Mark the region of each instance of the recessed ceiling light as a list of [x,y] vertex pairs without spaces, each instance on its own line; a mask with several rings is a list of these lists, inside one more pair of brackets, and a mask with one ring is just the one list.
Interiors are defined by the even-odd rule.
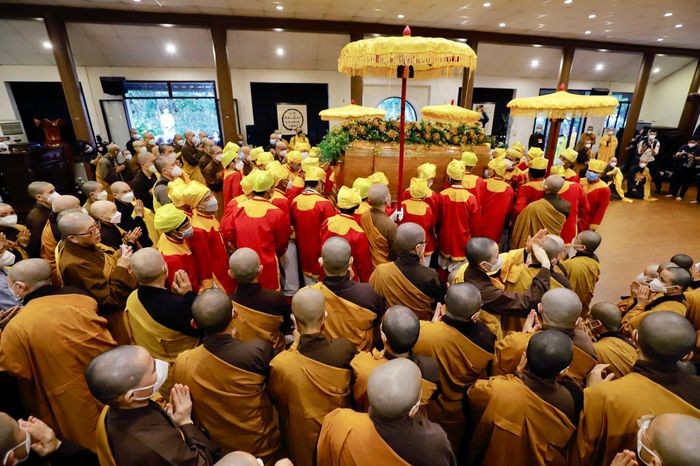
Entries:
[[533,59],[530,63],[530,67],[533,68],[537,68],[539,65],[539,60],[535,59]]
[[487,2],[483,3],[483,6],[487,8],[490,7],[491,7],[491,3],[490,2]]
[[564,0],[564,4],[572,4],[573,2],[573,0]]
[[675,28],[682,28],[683,26],[683,24],[677,24],[676,23]]
[[136,3],[140,3],[142,1],[140,0],[132,0]]
[[51,49],[53,48],[51,42],[49,41],[44,41],[43,40],[42,45],[45,49]]
[[544,28],[545,26],[545,24],[543,23],[539,23],[537,27],[539,29]]
[[273,30],[276,32],[282,32],[285,30],[282,28],[274,28]]
[[373,11],[377,12],[381,12],[382,10],[379,8],[374,8]]
[[404,19],[405,15],[403,14],[398,14],[397,17],[399,19]]
[[168,28],[172,28],[176,26],[174,24],[170,24],[164,23],[159,25],[162,27]]
[[586,30],[584,33],[584,34],[589,35],[593,32],[590,30]]
[[276,10],[280,11],[284,10],[284,6],[282,5],[277,5],[276,8]]
[[663,57],[666,55],[664,54],[657,54],[658,57]]
[[534,44],[531,46],[538,48],[540,48],[544,46],[540,44],[539,44]]
[[458,38],[457,41],[464,43],[468,42],[467,41],[467,39],[465,38]]
[[282,47],[278,47],[275,52],[277,56],[284,56],[285,52],[285,51]]
[[667,12],[663,15],[666,17],[669,17],[673,15],[673,13],[671,12]]
[[605,29],[604,32],[607,33],[611,32],[611,29]]
[[602,63],[598,63],[597,65],[596,63],[595,70],[598,71],[602,71],[604,68],[604,64]]
[[177,50],[175,45],[171,43],[169,43],[165,45],[165,51],[171,54],[174,54],[176,51]]
[[661,38],[657,38],[656,42],[657,40],[657,42],[661,42],[665,39]]
[[598,49],[599,52],[603,52],[604,53],[610,51],[607,49]]
[[42,17],[37,17],[32,19],[34,19],[34,20],[42,22],[44,21],[44,18]]
[[658,67],[657,67],[653,69],[653,73],[656,74],[660,72],[660,68]]
[[588,19],[594,19],[598,16],[595,14],[590,14],[589,16],[588,14]]
[[502,28],[506,27],[506,23],[504,22],[500,22],[498,26]]
[[378,33],[373,33],[372,36],[375,37],[379,37],[382,35]]

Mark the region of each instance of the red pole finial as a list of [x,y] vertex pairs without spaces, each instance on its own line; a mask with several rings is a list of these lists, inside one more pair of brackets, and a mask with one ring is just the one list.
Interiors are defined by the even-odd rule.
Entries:
[[564,83],[560,83],[558,89],[558,91],[566,91],[567,89],[566,85]]
[[454,105],[454,99],[452,99],[450,103],[452,105]]
[[411,36],[411,30],[409,26],[407,25],[406,25],[403,31],[403,36]]
[[354,104],[356,103],[354,99],[352,99],[351,102],[352,105],[356,105]]

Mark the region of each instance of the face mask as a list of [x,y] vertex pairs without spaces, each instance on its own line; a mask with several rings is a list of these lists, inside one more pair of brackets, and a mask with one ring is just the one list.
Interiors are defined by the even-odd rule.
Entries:
[[652,280],[643,273],[641,273],[636,277],[636,281],[641,284],[650,284],[648,283]]
[[191,226],[185,230],[181,232],[182,237],[185,238],[189,238],[193,236],[193,227]]
[[573,244],[567,248],[567,257],[570,258],[576,256],[577,252],[577,250]]
[[54,191],[54,192],[50,194],[47,198],[47,202],[50,204],[60,196],[60,194]]
[[106,191],[102,191],[94,196],[98,200],[106,200],[108,196],[108,194]]
[[511,160],[507,159],[505,160],[506,164],[506,169],[510,169],[513,168],[514,164],[515,163]]
[[593,131],[589,129],[589,130],[586,131],[587,134],[592,134]]
[[8,450],[3,459],[3,465],[6,465],[8,462],[10,454],[19,448],[24,447],[26,453],[25,457],[21,460],[17,460],[17,463],[21,463],[25,461],[29,457],[31,450],[31,436],[25,430],[21,429],[25,434],[25,440],[16,446],[9,450]]
[[555,165],[559,166],[563,166],[564,164],[563,160],[559,158],[558,158],[552,163]]
[[154,146],[156,145],[156,143],[155,139],[150,139],[146,141],[147,143],[148,144]]
[[653,141],[656,137],[656,135],[648,135],[648,139]]
[[539,133],[543,132],[542,131],[542,129],[543,128],[540,127],[536,128],[536,132]]
[[688,143],[688,147],[690,148],[694,148],[696,145],[696,143]]
[[301,154],[302,155],[302,159],[306,159],[309,155],[309,152],[307,151],[302,151]]
[[132,155],[130,152],[126,152],[128,153],[124,153],[123,156],[125,159],[126,160],[131,160],[133,156]]
[[504,262],[503,258],[499,255],[498,259],[496,263],[492,264],[485,262],[489,267],[489,269],[486,273],[494,273],[500,270]]
[[136,401],[142,401],[150,399],[153,395],[157,393],[164,383],[168,376],[169,363],[155,358],[156,381],[153,385],[142,387],[137,388],[130,390],[131,393],[145,390],[152,389],[151,394],[147,396],[133,397],[132,399]]
[[89,146],[86,146],[83,152],[86,154],[91,154],[93,151],[93,147],[88,145]]
[[277,140],[278,139],[274,139],[273,138],[269,139],[270,146],[271,145],[276,144]]
[[287,152],[287,150],[283,150],[279,152],[279,155],[283,157],[286,156]]
[[141,146],[139,149],[139,153],[147,153],[147,148],[145,146]]
[[665,293],[667,292],[667,288],[660,279],[656,278],[649,282],[649,286],[652,292],[661,293]]
[[0,267],[7,267],[12,266],[15,262],[16,258],[14,254],[9,250],[5,250],[1,256],[0,254]]
[[147,170],[152,173],[154,174],[158,174],[158,172],[155,166],[154,165],[150,165]]
[[121,221],[122,214],[119,212],[115,212],[111,217],[109,221],[113,224],[119,224]]
[[614,135],[614,131],[608,131],[607,135],[608,134],[610,136]]
[[213,197],[208,200],[203,209],[204,212],[211,213],[216,212],[218,208],[218,203],[217,198]]
[[180,177],[182,174],[183,173],[181,168],[179,166],[175,165],[171,170],[171,176],[174,178]]
[[591,147],[591,144],[585,144],[585,146],[587,149]]
[[586,172],[586,177],[587,181],[592,182],[590,183],[597,181],[600,175],[597,173],[589,171]]
[[643,169],[647,166],[647,163],[641,162],[643,163],[639,163],[639,167]]
[[0,224],[10,225],[15,224],[16,224],[18,220],[18,216],[15,214],[13,214],[0,218]]
[[140,139],[140,136],[137,134],[132,134],[131,136],[132,140],[136,140]]
[[617,163],[617,161],[612,161],[608,164],[612,167],[616,167]]
[[118,154],[116,157],[116,163],[122,165],[120,164],[124,164],[125,160],[126,160],[124,156],[122,154]]
[[218,154],[213,158],[218,162],[222,162],[223,157],[222,154]]
[[244,164],[243,162],[239,160],[235,165],[235,169],[239,171],[243,170]]
[[183,140],[179,139],[175,141],[175,145],[180,146],[184,145],[183,144]]
[[125,203],[131,203],[134,199],[134,193],[132,192],[128,192],[124,194],[123,194],[120,200]]

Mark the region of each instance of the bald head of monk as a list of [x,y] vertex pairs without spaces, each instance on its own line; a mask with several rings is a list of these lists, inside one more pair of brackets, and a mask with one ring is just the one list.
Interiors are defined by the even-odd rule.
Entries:
[[640,360],[650,361],[659,364],[672,365],[681,360],[686,361],[691,358],[695,347],[696,335],[693,325],[684,317],[674,312],[668,311],[656,311],[646,316],[640,324],[634,335],[637,342]]
[[134,195],[132,190],[130,186],[126,183],[122,181],[118,181],[110,184],[110,190],[115,200],[123,203],[127,204],[131,203],[134,199]]
[[384,315],[380,327],[382,340],[385,345],[385,349],[395,356],[407,355],[416,343],[419,337],[420,327],[419,319],[411,309],[402,305],[396,305],[389,308]]
[[214,466],[259,466],[259,464],[256,457],[249,453],[241,451],[236,451],[227,454],[214,464]]
[[49,265],[45,260],[37,258],[26,259],[14,264],[9,270],[7,280],[8,288],[14,292],[20,300],[30,293],[42,287],[51,285],[51,269]]
[[557,194],[563,188],[565,180],[562,176],[558,175],[549,175],[543,182],[543,189],[545,194]]
[[593,319],[599,320],[602,324],[606,332],[616,332],[620,331],[622,315],[620,310],[617,305],[607,302],[600,302],[592,305],[590,312]]
[[580,298],[571,290],[564,288],[551,289],[544,293],[541,300],[541,310],[543,327],[569,330],[574,328],[576,323],[582,312],[582,304]]
[[168,273],[167,265],[161,253],[154,248],[143,248],[133,253],[131,257],[130,264],[131,272],[139,283],[139,285],[153,286],[161,288],[164,288]]
[[258,254],[253,249],[247,248],[239,248],[229,257],[229,273],[231,277],[235,279],[238,284],[246,284],[257,283],[259,275],[262,271],[262,266]]
[[461,321],[476,320],[482,304],[482,300],[480,292],[475,286],[470,283],[462,283],[451,286],[447,291],[445,300],[446,314],[450,318]]
[[555,265],[558,261],[562,259],[565,253],[566,249],[565,244],[562,238],[556,235],[549,234],[545,238],[542,243],[542,247],[546,253],[550,261],[551,265]]
[[28,434],[19,427],[17,421],[4,412],[0,412],[0,459],[7,459],[3,464],[8,465],[16,465],[27,458],[31,450],[24,446]]
[[51,208],[54,213],[59,213],[66,210],[75,209],[79,209],[81,206],[80,201],[77,197],[70,195],[60,195],[51,203]]
[[[638,448],[641,453],[641,459],[650,466],[695,466],[700,464],[700,449],[696,443],[700,437],[700,419],[684,414],[668,413],[656,416],[652,419],[645,433],[643,433],[640,439],[644,448]],[[652,451],[657,455],[649,454],[648,450]]]
[[88,199],[93,202],[99,200],[103,200],[107,198],[107,194],[103,186],[99,182],[95,181],[88,181],[82,184],[81,189]]
[[425,231],[419,224],[408,222],[398,226],[396,233],[396,237],[395,241],[399,252],[413,254],[423,258],[426,245],[426,236]]
[[597,250],[601,243],[602,239],[601,235],[594,231],[590,230],[586,230],[579,233],[576,238],[575,242],[582,247],[588,252],[592,254]]
[[[127,408],[142,407],[148,405],[148,398],[160,388],[157,382],[162,383],[165,379],[162,373],[162,369],[157,369],[162,363],[157,364],[146,349],[139,346],[129,345],[122,345],[108,351],[94,358],[88,365],[85,372],[85,378],[92,395],[100,402],[114,407]],[[167,362],[165,368],[165,376],[167,376]]]
[[370,416],[388,420],[398,420],[415,416],[420,405],[421,393],[421,372],[417,365],[408,359],[402,358],[397,358],[375,368],[368,379],[367,394],[370,406]]
[[110,224],[114,224],[119,223],[121,215],[120,213],[115,217],[117,210],[116,206],[113,202],[104,200],[105,201],[95,201],[90,207],[90,215],[95,219],[103,223]]
[[680,295],[692,284],[692,277],[689,271],[680,267],[668,267],[659,274],[658,280],[665,288],[665,295]]
[[293,296],[291,305],[292,307],[292,318],[298,331],[302,334],[306,334],[317,333],[321,331],[326,316],[325,305],[325,297],[321,291],[307,286],[301,289]]
[[100,242],[101,236],[99,227],[95,224],[95,220],[90,216],[81,212],[71,212],[61,217],[58,223],[58,229],[64,239],[80,246],[87,247],[93,246]]
[[693,258],[688,255],[683,253],[679,253],[670,258],[670,262],[674,262],[677,266],[689,271],[690,271],[694,263]]
[[489,238],[483,237],[471,238],[467,243],[466,250],[466,256],[470,266],[474,266],[477,267],[486,273],[490,271],[491,265],[496,264],[499,258],[499,248],[497,243]]
[[347,240],[337,235],[326,240],[322,246],[321,255],[319,262],[323,268],[326,276],[345,276],[348,272],[348,270],[353,261],[351,247]]
[[537,376],[546,379],[553,379],[568,367],[571,363],[573,356],[573,342],[567,335],[557,330],[544,330],[533,335],[529,340],[526,352],[527,364],[527,369]]
[[679,266],[676,263],[672,262],[666,262],[658,265],[656,270],[657,276],[664,270],[670,268]]
[[388,187],[383,184],[379,183],[375,183],[370,187],[368,196],[367,201],[371,207],[380,209],[384,209],[384,207],[388,202],[389,196],[390,196],[389,192]]
[[201,329],[206,334],[216,334],[229,331],[233,315],[233,309],[232,302],[226,293],[219,289],[213,288],[204,291],[198,295],[192,305],[192,316],[197,328]]

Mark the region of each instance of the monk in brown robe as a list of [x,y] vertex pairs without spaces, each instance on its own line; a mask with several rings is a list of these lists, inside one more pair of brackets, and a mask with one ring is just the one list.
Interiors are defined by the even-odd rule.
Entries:
[[[667,413],[658,415],[644,415],[638,420],[639,430],[637,445],[640,460],[646,465],[667,465],[690,466],[700,464],[700,451],[697,447],[697,440],[700,436],[700,419],[684,414]],[[633,466],[637,464],[637,454],[629,450],[624,450],[616,456],[610,466]],[[623,462],[624,459],[632,460],[627,463]]]
[[361,216],[360,224],[366,235],[370,245],[370,250],[372,262],[372,266],[375,268],[382,264],[392,261],[396,258],[395,241],[397,226],[391,218],[386,213],[386,208],[390,203],[390,194],[387,186],[383,184],[373,184],[370,188],[368,196],[368,202],[371,208]]
[[370,283],[376,292],[385,299],[387,306],[404,305],[412,309],[421,320],[430,320],[436,305],[444,299],[444,288],[436,271],[424,265],[423,261],[426,245],[426,237],[425,230],[418,224],[409,222],[399,226],[396,232],[396,246],[399,253],[398,258],[393,262],[386,263],[377,267],[370,278]]
[[637,420],[642,416],[648,414],[678,413],[700,418],[700,377],[685,373],[677,366],[677,362],[690,360],[695,346],[695,333],[691,324],[683,317],[673,312],[654,312],[644,319],[635,333],[639,357],[633,368],[633,372],[619,379],[597,385],[584,390],[584,408],[570,456],[570,465],[608,466],[617,453],[625,449],[636,450],[637,438]]
[[93,396],[106,405],[96,427],[97,452],[101,465],[120,466],[147,465],[181,465],[206,466],[214,464],[212,447],[207,437],[193,422],[191,417],[192,403],[189,387],[177,384],[172,388],[168,404],[162,409],[149,398],[157,394],[167,376],[168,364],[163,361],[153,359],[143,347],[123,345],[99,355],[90,362],[85,373],[85,378]]
[[564,178],[558,175],[551,175],[545,179],[543,183],[544,197],[527,205],[518,215],[514,225],[510,243],[511,250],[525,247],[528,238],[533,236],[542,229],[546,229],[551,234],[560,235],[564,223],[569,215],[571,206],[569,202],[561,198],[558,194],[564,184]]
[[172,370],[173,382],[189,386],[193,400],[193,410],[196,417],[208,431],[212,439],[224,453],[240,450],[252,453],[269,465],[279,458],[280,434],[273,406],[265,389],[265,385],[270,363],[274,355],[272,344],[259,339],[243,342],[233,337],[232,318],[233,310],[231,301],[221,289],[209,289],[200,294],[194,302],[192,309],[195,324],[205,335],[203,345],[179,355]]
[[596,356],[590,336],[583,331],[576,328],[576,324],[581,314],[581,303],[577,295],[571,290],[563,288],[557,288],[544,293],[539,309],[542,319],[540,326],[536,311],[531,312],[521,332],[511,333],[496,343],[493,373],[497,375],[516,373],[518,365],[530,339],[540,327],[545,330],[552,329],[567,335],[572,341],[574,345],[572,362],[566,374],[583,386],[587,375],[597,363]]
[[50,183],[42,181],[34,181],[28,185],[27,189],[29,197],[35,201],[35,205],[30,211],[25,219],[25,224],[30,232],[30,242],[27,248],[27,252],[30,257],[39,257],[41,246],[41,234],[51,212],[52,201],[60,194],[55,191],[55,187]]
[[313,287],[323,292],[326,300],[326,310],[328,314],[324,327],[324,334],[330,338],[346,338],[355,344],[360,351],[371,351],[373,344],[373,340],[378,339],[378,328],[377,321],[381,319],[385,309],[383,299],[372,288],[370,284],[354,282],[350,277],[353,259],[350,243],[344,238],[336,236],[326,240],[322,247],[320,262],[324,272],[323,282],[316,283]]
[[456,466],[456,460],[444,431],[439,426],[427,420],[419,413],[421,402],[421,371],[412,361],[400,357],[376,368],[369,377],[368,384],[369,414],[358,413],[349,409],[336,409],[325,417],[318,444],[317,466],[362,466],[375,464],[385,466]]
[[413,348],[418,340],[420,329],[420,323],[414,312],[402,305],[396,305],[388,309],[382,320],[380,327],[380,336],[385,348],[381,351],[375,349],[370,352],[363,351],[357,354],[351,363],[354,373],[353,396],[355,400],[355,406],[357,410],[366,412],[369,407],[367,396],[367,386],[370,375],[375,368],[397,358],[407,358],[414,362],[421,370],[422,378],[422,404],[425,405],[438,396],[440,383],[439,372],[439,366],[434,358],[430,356],[420,356],[413,353]]
[[0,336],[1,356],[0,366],[19,379],[24,402],[28,412],[40,417],[61,436],[92,450],[96,448],[93,434],[102,405],[91,397],[83,376],[85,369],[92,358],[117,345],[107,329],[107,320],[97,315],[97,302],[84,291],[71,287],[59,288],[52,285],[50,267],[43,259],[29,259],[16,263],[10,270],[8,277],[8,287],[18,295],[24,306],[8,324]]
[[285,348],[285,334],[291,333],[291,308],[280,291],[265,289],[259,284],[259,278],[263,268],[258,255],[252,248],[238,248],[229,259],[229,274],[236,281],[237,287],[232,296],[234,311],[233,324],[237,331],[237,338],[244,342],[258,338],[268,342],[272,345],[277,354]]
[[487,380],[478,380],[469,390],[468,395],[472,419],[476,426],[469,448],[469,465],[512,465],[567,466],[566,447],[576,428],[583,401],[583,390],[574,382],[569,379],[558,380],[558,376],[566,370],[573,358],[573,344],[567,336],[555,330],[545,330],[534,335],[530,340],[515,375],[495,376]]
[[561,263],[561,267],[565,273],[571,285],[571,289],[574,290],[581,300],[583,306],[582,316],[587,317],[589,313],[589,307],[595,290],[595,286],[600,276],[600,267],[599,260],[595,253],[601,242],[602,238],[597,232],[590,230],[586,230],[578,234],[574,239],[568,252],[569,258]]
[[292,317],[295,327],[295,340],[290,349],[277,354],[270,364],[271,371],[267,388],[278,411],[283,442],[289,457],[296,466],[313,466],[315,449],[324,416],[337,408],[349,407],[350,384],[352,373],[350,363],[356,352],[356,346],[346,339],[328,339],[322,332],[326,313],[323,292],[306,286],[298,291],[292,299]]
[[58,285],[62,284],[59,279],[56,265],[55,254],[56,246],[61,239],[61,235],[58,229],[58,217],[62,212],[69,211],[77,211],[81,209],[80,201],[77,197],[70,195],[59,195],[52,203],[51,212],[41,234],[41,242],[40,257],[48,261],[52,271],[52,279],[54,284]]
[[441,391],[434,403],[428,404],[428,417],[441,425],[446,432],[458,457],[462,456],[460,449],[464,440],[465,428],[465,421],[462,404],[467,390],[482,375],[493,358],[495,337],[484,323],[479,321],[479,314],[482,303],[479,291],[474,285],[466,283],[451,286],[447,291],[444,308],[439,309],[433,322],[421,322],[420,336],[414,348],[415,354],[432,356],[437,360],[440,368]]
[[618,307],[612,303],[601,302],[594,304],[591,308],[591,318],[598,322],[600,330],[596,340],[593,344],[594,349],[599,362],[608,365],[607,371],[614,374],[616,380],[631,372],[634,364],[637,360],[637,351],[632,341],[621,333],[621,313]]

